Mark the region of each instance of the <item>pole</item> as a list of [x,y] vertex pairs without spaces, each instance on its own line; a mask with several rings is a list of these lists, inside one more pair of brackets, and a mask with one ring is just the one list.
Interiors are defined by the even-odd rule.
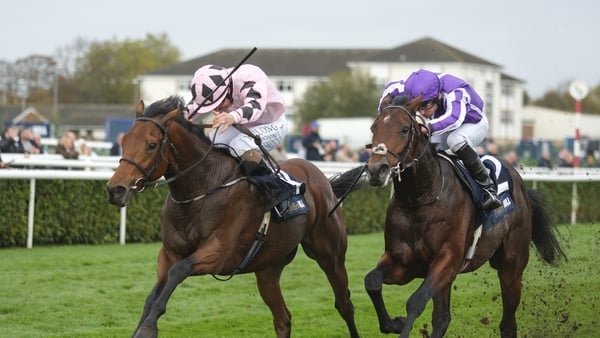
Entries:
[[588,84],[584,81],[578,80],[572,82],[569,87],[569,92],[575,101],[575,116],[574,120],[575,132],[575,137],[573,149],[573,157],[574,155],[573,164],[573,168],[579,168],[580,160],[580,135],[579,128],[581,116],[582,106],[582,101],[587,95],[589,91]]
[[54,79],[53,98],[52,113],[57,115],[58,111],[58,91],[59,79],[58,68],[55,68],[54,73]]
[[28,209],[28,217],[27,236],[26,245],[28,249],[32,249],[33,245],[34,219],[35,209],[35,202],[36,182],[36,178],[30,178],[30,189]]
[[575,134],[573,154],[574,155],[573,164],[573,168],[579,168],[580,164],[580,132],[579,128],[581,116],[581,100],[575,100],[575,116],[574,120],[575,130]]

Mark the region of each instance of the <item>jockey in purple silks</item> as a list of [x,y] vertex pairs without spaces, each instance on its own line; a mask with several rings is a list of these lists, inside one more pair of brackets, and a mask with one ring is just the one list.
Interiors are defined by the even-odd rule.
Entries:
[[410,101],[420,96],[422,101],[418,108],[419,114],[428,119],[427,127],[430,134],[432,143],[437,143],[440,150],[445,150],[449,149],[461,159],[470,174],[483,189],[484,195],[482,209],[495,209],[502,205],[496,194],[496,189],[487,169],[473,148],[485,140],[489,127],[488,119],[483,112],[484,102],[471,86],[463,80],[455,76],[444,73],[436,73],[422,69],[412,73],[403,84],[403,91],[400,83],[389,83],[389,92],[392,96],[407,95]]

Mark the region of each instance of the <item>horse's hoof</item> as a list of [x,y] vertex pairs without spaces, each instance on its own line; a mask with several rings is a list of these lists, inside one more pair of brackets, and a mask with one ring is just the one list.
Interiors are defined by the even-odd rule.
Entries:
[[158,330],[155,326],[154,328],[150,327],[146,327],[142,326],[143,327],[139,327],[132,337],[133,338],[157,338],[158,336]]
[[400,334],[404,326],[405,317],[396,317],[391,321],[383,325],[380,326],[380,330],[381,332],[386,334],[393,333]]
[[401,333],[404,326],[405,318],[403,317],[397,317],[393,319],[393,333],[399,334]]

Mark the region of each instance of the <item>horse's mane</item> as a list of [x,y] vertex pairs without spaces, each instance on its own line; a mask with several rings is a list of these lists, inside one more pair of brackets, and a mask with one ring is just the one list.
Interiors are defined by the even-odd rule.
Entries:
[[408,103],[409,101],[409,97],[408,95],[400,94],[402,95],[395,96],[392,100],[391,104],[394,105],[402,106]]
[[212,143],[204,131],[203,127],[194,124],[190,122],[184,117],[183,112],[185,108],[183,97],[174,95],[154,102],[145,109],[143,116],[152,118],[166,114],[178,108],[179,112],[176,121],[189,132],[195,135],[203,142],[208,144]]

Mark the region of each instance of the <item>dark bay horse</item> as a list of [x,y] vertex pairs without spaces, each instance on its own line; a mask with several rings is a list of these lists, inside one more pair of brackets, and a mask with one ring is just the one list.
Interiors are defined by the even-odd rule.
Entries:
[[[504,218],[481,235],[472,258],[466,259],[468,251],[477,235],[476,218],[478,211],[469,192],[456,175],[450,162],[438,156],[429,141],[429,135],[421,129],[422,122],[416,113],[420,98],[407,103],[405,97],[390,103],[388,97],[380,114],[371,126],[373,153],[366,166],[371,186],[382,187],[393,181],[393,196],[388,206],[385,224],[385,251],[375,269],[365,276],[365,287],[375,307],[381,331],[385,333],[399,333],[400,337],[408,338],[416,318],[423,312],[429,300],[433,300],[431,337],[442,337],[446,332],[451,319],[450,308],[451,286],[458,274],[474,271],[487,262],[496,270],[500,281],[503,309],[500,329],[502,337],[517,337],[517,328],[515,314],[521,298],[522,276],[529,259],[529,246],[532,241],[543,260],[548,263],[556,263],[566,257],[556,236],[554,225],[545,202],[539,192],[527,189],[518,172],[508,165],[513,184],[512,195],[515,207]],[[406,317],[391,318],[386,310],[382,296],[382,284],[403,285],[416,278],[423,278],[422,282],[406,303]]]
[[[270,221],[263,208],[262,195],[243,176],[235,159],[225,150],[214,146],[204,132],[203,127],[186,121],[182,115],[183,101],[178,97],[170,97],[153,103],[146,110],[142,101],[136,106],[136,121],[122,140],[123,158],[107,184],[109,200],[114,205],[125,206],[134,193],[161,182],[157,180],[164,176],[170,190],[161,210],[161,230],[162,246],[158,256],[157,281],[146,300],[141,318],[133,337],[156,337],[158,333],[157,321],[166,310],[166,304],[177,286],[188,276],[211,274],[215,277],[254,272],[261,297],[272,312],[276,337],[289,337],[291,333],[291,314],[284,301],[279,282],[284,267],[293,260],[300,243],[308,256],[317,262],[326,275],[335,295],[335,307],[346,323],[351,337],[358,337],[345,266],[345,254],[347,247],[346,228],[341,208],[334,208],[343,193],[357,189],[353,184],[357,174],[354,169],[328,180],[312,162],[294,158],[282,163],[280,168],[306,184],[305,199],[309,212],[281,222]],[[266,238],[252,260],[248,258],[249,248],[255,245],[258,237]]]

